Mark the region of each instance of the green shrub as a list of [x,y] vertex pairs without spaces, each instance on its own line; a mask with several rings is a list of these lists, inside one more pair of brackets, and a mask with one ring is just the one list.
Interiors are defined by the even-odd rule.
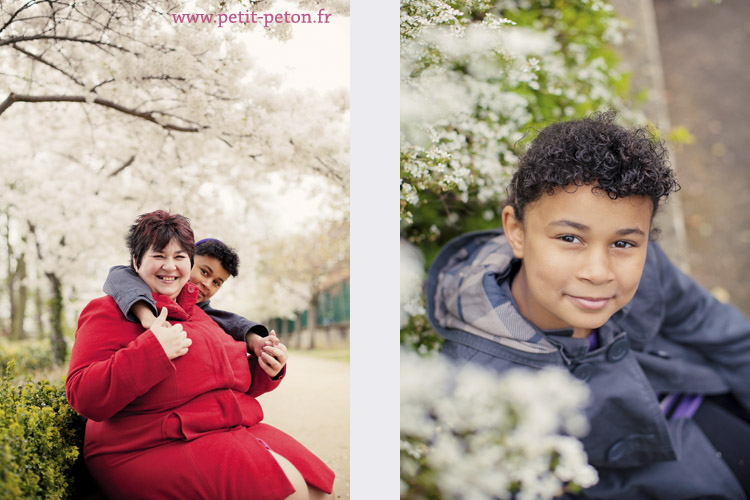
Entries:
[[4,373],[6,370],[10,361],[15,359],[15,368],[18,373],[30,373],[36,371],[49,369],[54,365],[54,361],[52,351],[48,341],[34,340],[10,341],[0,340],[0,373]]
[[82,442],[83,425],[79,417],[66,401],[62,384],[54,385],[45,380],[34,383],[27,381],[19,386],[14,385],[14,362],[10,361],[0,381],[0,498],[51,499],[71,498],[73,488],[72,472],[80,453],[78,443]]

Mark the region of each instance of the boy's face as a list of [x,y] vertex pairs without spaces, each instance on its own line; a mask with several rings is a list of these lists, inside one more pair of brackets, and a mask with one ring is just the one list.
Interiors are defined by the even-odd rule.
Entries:
[[190,281],[198,286],[199,294],[197,298],[198,303],[209,300],[229,277],[229,272],[225,270],[220,261],[213,257],[205,255],[194,255],[194,264],[191,272]]
[[523,225],[516,220],[511,207],[506,207],[503,212],[503,222],[508,239],[513,248],[515,256],[523,259],[521,267],[512,284],[512,293],[522,314],[538,327],[544,330],[572,328],[576,337],[584,337],[604,323],[631,300],[637,289],[645,262],[653,205],[648,197],[635,196],[613,200],[604,192],[592,192],[591,186],[560,188],[552,195],[546,195],[526,207]]

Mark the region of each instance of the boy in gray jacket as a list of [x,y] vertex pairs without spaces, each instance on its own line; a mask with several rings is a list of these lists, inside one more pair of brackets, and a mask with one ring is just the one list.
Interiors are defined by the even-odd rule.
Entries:
[[[199,288],[197,303],[224,331],[237,340],[247,343],[248,352],[260,357],[264,346],[277,346],[280,342],[274,331],[269,332],[265,326],[228,311],[217,310],[210,306],[210,300],[229,277],[238,275],[239,258],[234,250],[219,240],[210,238],[196,242],[194,261],[189,280]],[[149,328],[158,314],[150,289],[130,266],[116,266],[111,268],[103,288],[104,292],[114,299],[125,316],[131,321],[140,322],[145,329]]]
[[614,112],[576,121],[553,124],[542,130],[522,157],[509,188],[509,200],[502,213],[503,229],[462,235],[446,245],[431,266],[426,287],[429,320],[445,340],[442,353],[460,364],[477,363],[502,371],[518,365],[536,369],[560,365],[588,384],[593,398],[586,412],[592,428],[583,441],[590,462],[599,471],[600,482],[575,497],[598,499],[657,499],[672,500],[706,498],[745,499],[750,487],[750,323],[735,308],[718,302],[704,289],[678,270],[651,238],[653,217],[661,201],[678,187],[668,163],[664,146],[645,129],[628,130],[614,124]]

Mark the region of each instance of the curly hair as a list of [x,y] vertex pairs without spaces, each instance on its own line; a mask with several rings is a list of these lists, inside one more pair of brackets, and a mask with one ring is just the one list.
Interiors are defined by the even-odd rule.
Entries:
[[516,220],[523,221],[524,211],[527,205],[539,199],[544,194],[553,194],[557,188],[588,185],[606,193],[612,199],[634,196],[646,196],[653,201],[652,218],[656,214],[660,201],[679,188],[670,164],[663,141],[659,140],[646,128],[626,129],[614,123],[617,115],[614,111],[595,114],[583,119],[552,124],[542,130],[519,160],[519,168],[514,174],[508,189],[508,204],[513,207]]
[[228,246],[220,240],[212,238],[205,238],[196,243],[195,250],[196,255],[206,256],[216,258],[230,275],[234,277],[238,276],[239,261],[239,257],[235,250]]

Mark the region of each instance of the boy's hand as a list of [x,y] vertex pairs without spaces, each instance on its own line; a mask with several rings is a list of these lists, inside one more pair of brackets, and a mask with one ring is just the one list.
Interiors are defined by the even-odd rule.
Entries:
[[186,355],[192,342],[188,337],[181,324],[171,325],[166,321],[167,315],[167,309],[163,307],[160,313],[151,326],[150,329],[159,342],[161,346],[170,360]]
[[274,330],[272,330],[267,337],[261,337],[257,334],[251,332],[247,337],[247,342],[250,348],[251,353],[255,355],[256,357],[261,358],[264,346],[278,346],[280,342]]
[[138,301],[131,308],[133,313],[138,319],[143,327],[143,328],[148,329],[153,325],[157,318],[156,317],[148,306],[145,301]]
[[280,341],[276,334],[275,330],[271,330],[268,336],[264,338],[265,344],[266,346],[270,346],[275,347],[280,345]]
[[278,341],[278,339],[275,335],[275,332],[272,331],[269,337],[273,336],[277,343],[273,345],[264,346],[260,356],[258,358],[259,364],[265,373],[269,375],[272,378],[278,375],[285,365],[288,359],[288,355],[286,346]]

